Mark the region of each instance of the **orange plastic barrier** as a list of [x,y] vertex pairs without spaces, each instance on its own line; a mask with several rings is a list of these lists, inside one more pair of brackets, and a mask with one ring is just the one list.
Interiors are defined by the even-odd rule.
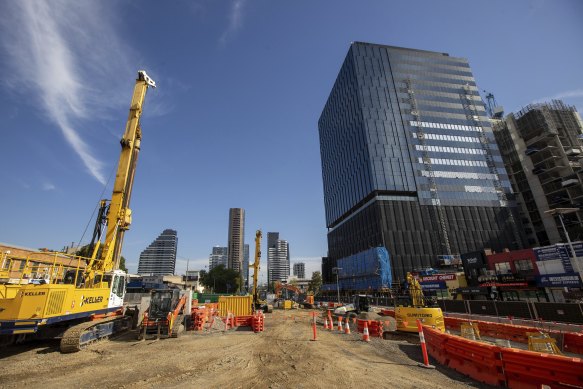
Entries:
[[583,354],[583,333],[563,333],[564,338],[563,345],[564,350],[572,353]]
[[255,333],[264,331],[264,317],[263,313],[257,313],[253,316],[252,321],[252,328]]
[[373,337],[382,337],[384,332],[383,323],[382,321],[357,319],[357,329],[359,333],[363,333],[364,332],[364,328],[365,322],[367,323],[369,335]]
[[583,387],[583,360],[576,358],[570,358],[562,356],[544,354],[528,351],[514,349],[502,348],[501,353],[508,387],[520,389],[536,389],[540,388],[542,384],[547,385],[554,389],[561,388]]
[[440,364],[454,369],[476,380],[492,385],[520,389],[539,389],[542,384],[547,385],[554,389],[563,389],[576,387],[583,388],[583,360],[579,358],[573,358],[500,347],[469,340],[456,336],[442,333],[424,325],[424,332],[429,354]]
[[[485,336],[513,341],[528,344],[528,339],[527,332],[535,332],[540,330],[534,327],[497,323],[482,321],[472,320],[472,322],[477,323],[481,335]],[[583,333],[552,331],[545,331],[555,338],[559,339],[563,338],[563,349],[568,352],[580,354],[583,354]],[[445,322],[446,328],[459,331],[461,323],[471,321],[467,319],[446,317]]]
[[502,385],[505,381],[504,372],[502,368],[502,361],[500,358],[500,347],[485,344],[469,340],[455,336],[450,336],[445,343],[445,350],[448,356],[449,360],[448,366],[478,381],[493,385]]

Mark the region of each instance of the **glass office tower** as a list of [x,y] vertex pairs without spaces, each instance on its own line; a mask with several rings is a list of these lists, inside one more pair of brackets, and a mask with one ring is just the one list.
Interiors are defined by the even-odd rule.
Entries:
[[328,261],[334,261],[377,246],[385,246],[390,253],[394,277],[402,280],[407,271],[434,266],[441,260],[446,261],[462,253],[487,248],[497,250],[522,247],[522,239],[511,210],[515,208],[508,179],[482,102],[467,60],[442,53],[356,42],[351,45],[318,123],[320,140],[328,243]]

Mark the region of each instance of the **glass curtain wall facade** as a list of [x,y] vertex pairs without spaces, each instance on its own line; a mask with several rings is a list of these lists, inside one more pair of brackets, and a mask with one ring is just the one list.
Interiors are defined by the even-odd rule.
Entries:
[[385,246],[391,255],[394,279],[403,279],[407,271],[436,265],[439,257],[455,255],[488,247],[497,250],[522,247],[522,238],[516,224],[510,184],[492,130],[467,60],[442,53],[357,42],[351,45],[318,123],[320,140],[326,219],[328,230],[328,262],[377,246]]
[[169,229],[165,229],[139,256],[138,274],[143,275],[173,275],[175,270],[177,247],[177,231]]

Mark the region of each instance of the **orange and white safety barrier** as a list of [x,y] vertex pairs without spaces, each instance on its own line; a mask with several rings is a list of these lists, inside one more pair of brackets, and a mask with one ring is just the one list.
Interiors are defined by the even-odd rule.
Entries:
[[424,359],[423,364],[418,362],[418,366],[431,369],[435,369],[435,365],[430,365],[428,359],[427,349],[423,332],[423,328],[420,320],[418,318],[417,321],[417,326],[418,328],[420,341],[422,349],[423,359]]
[[314,311],[312,314],[313,319],[312,323],[313,322],[312,326],[313,330],[313,339],[310,340],[314,341],[318,340],[317,339],[316,318],[316,314]]
[[370,338],[368,328],[368,324],[366,321],[364,324],[363,335],[363,336],[362,340],[366,342],[370,342]]

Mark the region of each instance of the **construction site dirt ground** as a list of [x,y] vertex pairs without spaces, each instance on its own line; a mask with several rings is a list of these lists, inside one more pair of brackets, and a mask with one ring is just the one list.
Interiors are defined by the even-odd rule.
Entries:
[[355,324],[351,325],[352,335],[340,334],[337,330],[324,332],[320,316],[318,320],[317,341],[312,341],[311,310],[292,310],[266,314],[265,332],[255,334],[248,328],[233,329],[226,332],[217,330],[211,333],[188,332],[175,339],[136,341],[136,332],[129,332],[110,340],[98,342],[80,352],[72,354],[60,354],[57,341],[45,341],[0,349],[0,388],[40,387],[45,388],[129,388],[160,387],[192,388],[196,387],[223,388],[413,388],[489,388],[451,370],[438,366],[434,370],[416,366],[422,359],[418,337],[411,335],[397,335],[391,341],[373,337],[369,343],[362,342],[362,334],[357,333]]

